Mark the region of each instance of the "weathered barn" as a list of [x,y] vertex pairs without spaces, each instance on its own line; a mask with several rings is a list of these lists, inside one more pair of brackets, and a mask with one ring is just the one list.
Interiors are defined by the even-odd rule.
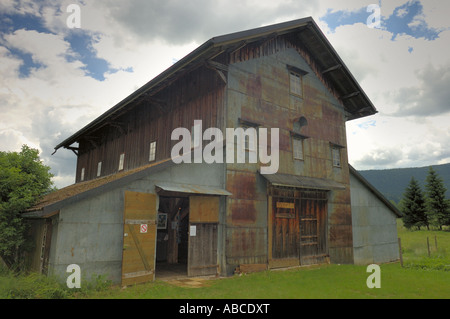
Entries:
[[[65,277],[67,265],[78,264],[84,275],[107,274],[109,278],[124,285],[151,280],[170,265],[181,265],[187,275],[230,275],[238,268],[245,271],[328,262],[341,263],[383,262],[398,259],[391,242],[397,235],[392,225],[398,212],[348,165],[345,123],[349,120],[376,114],[375,108],[311,17],[212,38],[86,126],[56,146],[72,150],[77,156],[76,179],[74,184],[49,195],[39,204],[25,214],[32,222],[38,248],[31,257],[34,269]],[[208,128],[239,128],[253,128],[259,133],[270,132],[266,148],[279,147],[279,163],[277,173],[263,173],[267,164],[248,160],[257,150],[257,141],[249,137],[243,144],[245,163],[225,161],[175,164],[170,152],[179,141],[171,138],[175,128],[187,128],[192,134],[193,153],[206,147],[207,135],[199,135]],[[381,229],[390,238],[387,242],[380,236],[364,237],[366,230],[373,233]],[[240,148],[229,149],[223,147],[223,158],[232,150],[238,157]],[[279,128],[279,140],[273,139],[272,128]],[[365,195],[377,198],[369,201],[363,199]],[[382,205],[380,210],[367,205]]]

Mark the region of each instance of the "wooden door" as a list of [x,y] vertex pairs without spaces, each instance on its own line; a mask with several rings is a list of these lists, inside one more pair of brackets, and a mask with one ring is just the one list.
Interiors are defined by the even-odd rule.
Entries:
[[272,243],[271,250],[271,254],[269,262],[269,266],[273,268],[295,266],[299,265],[299,225],[298,210],[296,207],[296,202],[293,197],[273,197],[271,200],[272,206],[271,223],[270,221]]
[[155,265],[156,232],[157,234],[156,219],[157,212],[156,201],[156,195],[152,194],[125,191],[124,200],[124,241],[122,263],[122,286],[125,286],[154,280]]
[[191,196],[189,199],[189,226],[188,261],[188,276],[194,276],[217,275],[219,271],[217,258],[218,236],[219,208],[219,197],[215,196]]
[[269,207],[269,267],[274,268],[314,264],[328,262],[327,231],[327,192],[319,190],[297,190],[278,188],[270,189],[271,195],[268,199]]
[[45,221],[42,238],[41,257],[40,270],[42,274],[47,275],[48,273],[48,268],[50,252],[51,241],[52,233],[52,222],[51,218],[46,218]]
[[316,264],[326,262],[328,257],[327,250],[327,195],[325,192],[317,191],[304,191],[302,195],[300,207],[300,253],[301,265]]

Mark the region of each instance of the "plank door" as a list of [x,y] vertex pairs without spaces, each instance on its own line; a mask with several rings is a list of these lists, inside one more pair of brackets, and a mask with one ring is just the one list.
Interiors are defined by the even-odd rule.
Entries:
[[124,200],[124,241],[122,261],[122,286],[137,284],[154,280],[155,266],[156,232],[157,234],[156,219],[157,212],[156,201],[156,195],[152,194],[125,191]]
[[188,270],[188,276],[194,276],[217,275],[219,271],[217,256],[218,238],[219,206],[219,197],[215,196],[191,196],[189,199],[189,225]]
[[301,265],[316,264],[326,262],[328,257],[327,248],[327,196],[325,192],[314,192],[303,192],[300,207],[300,253]]
[[271,223],[270,221],[272,243],[271,244],[271,255],[269,263],[271,268],[298,266],[299,264],[299,230],[298,203],[291,197],[272,197],[271,202],[272,208]]

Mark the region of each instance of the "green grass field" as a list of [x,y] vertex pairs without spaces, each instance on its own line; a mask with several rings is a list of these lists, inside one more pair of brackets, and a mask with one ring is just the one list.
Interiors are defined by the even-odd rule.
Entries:
[[[71,290],[49,278],[36,275],[24,275],[15,277],[6,271],[0,272],[0,298],[75,298],[84,299],[93,298],[116,299],[271,299],[296,299],[300,298],[343,299],[351,298],[364,299],[450,299],[450,231],[407,231],[399,223],[398,234],[402,241],[404,268],[399,263],[381,264],[381,288],[367,288],[366,281],[370,273],[366,272],[366,266],[344,265],[322,265],[298,268],[280,271],[269,271],[212,280],[203,288],[187,288],[175,286],[166,282],[158,281],[122,289],[104,282],[101,278],[84,286],[79,290]],[[427,236],[430,244],[430,255],[428,257]],[[437,242],[437,249],[435,243],[435,235]]]

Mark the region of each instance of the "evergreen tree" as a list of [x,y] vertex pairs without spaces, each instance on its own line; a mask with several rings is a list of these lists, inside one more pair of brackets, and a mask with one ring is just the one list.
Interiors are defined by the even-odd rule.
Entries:
[[450,222],[450,206],[448,201],[445,196],[446,190],[443,181],[437,174],[431,166],[430,166],[428,174],[426,180],[427,200],[428,218],[431,224],[440,228],[441,230],[443,225],[448,225]]
[[425,226],[429,227],[429,225],[426,213],[426,204],[424,196],[422,191],[418,183],[414,177],[412,177],[408,187],[406,189],[401,202],[401,210],[403,214],[403,222],[405,227],[409,229],[413,227],[417,227],[420,229],[421,226]]

